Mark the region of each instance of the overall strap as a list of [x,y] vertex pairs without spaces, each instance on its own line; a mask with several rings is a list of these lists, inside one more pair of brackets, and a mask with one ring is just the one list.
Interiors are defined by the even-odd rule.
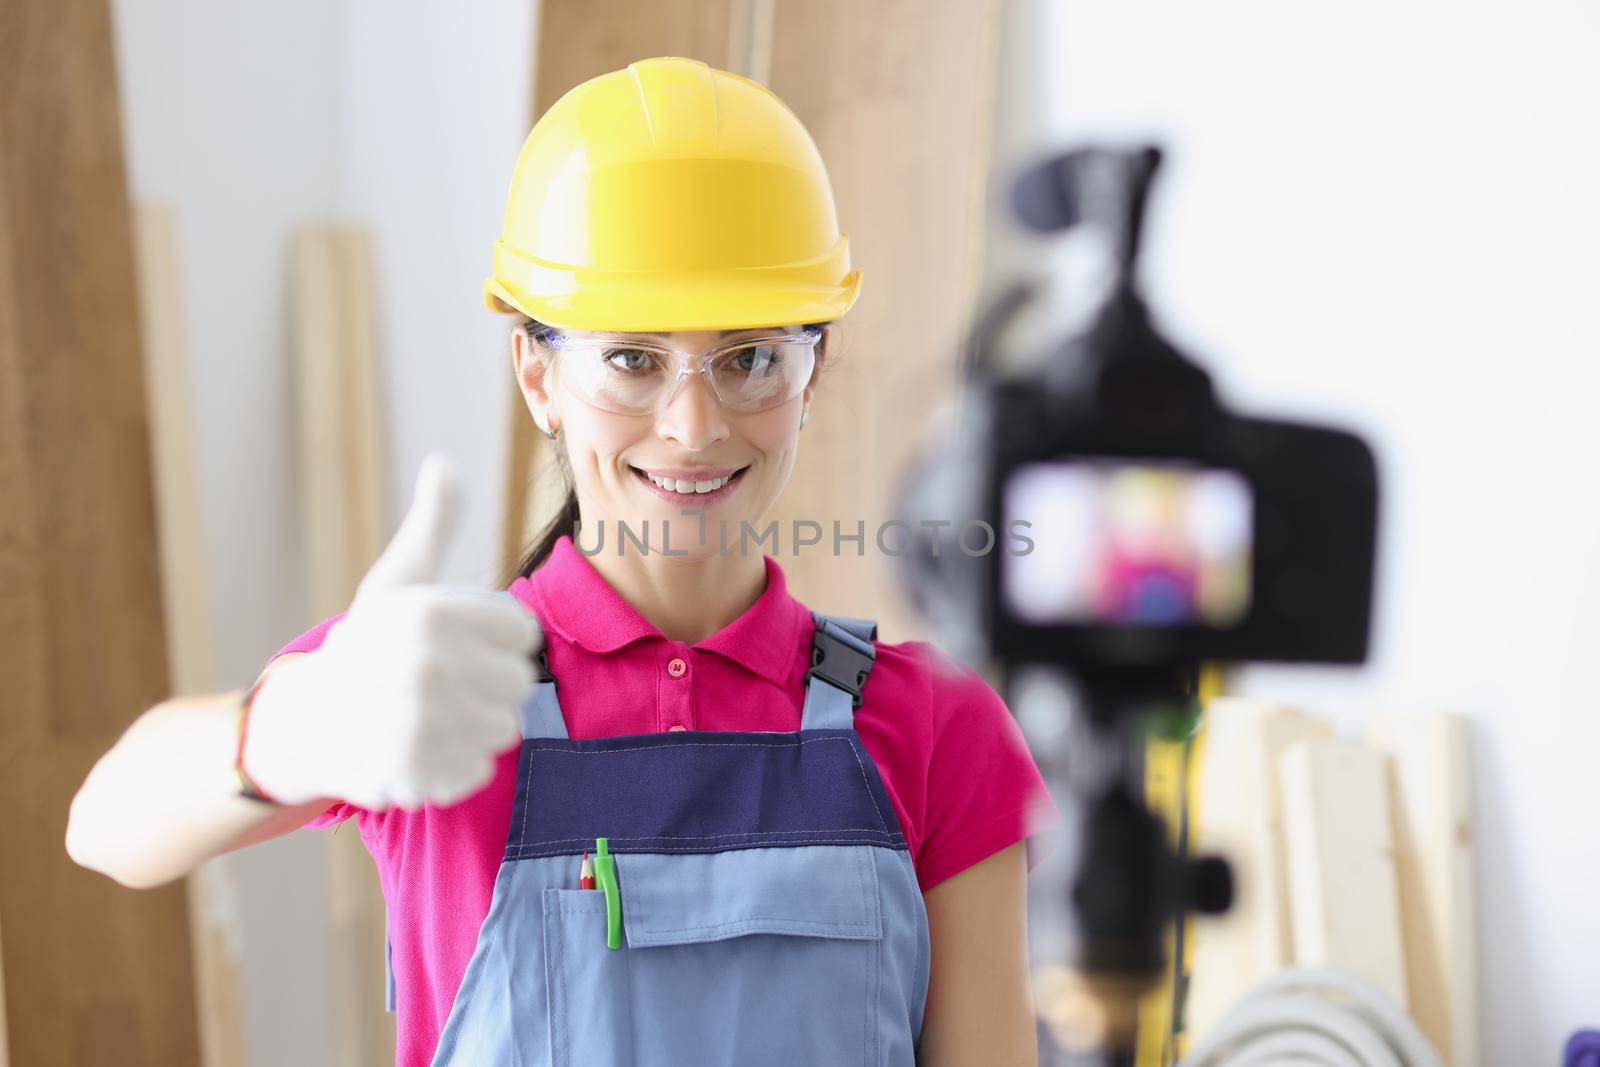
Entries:
[[[542,738],[568,739],[568,733],[558,701],[556,692],[557,684],[548,668],[548,661],[543,648],[535,658],[540,678],[519,709],[523,739]],[[507,591],[506,595],[521,606],[515,595]]]
[[862,703],[862,692],[875,659],[876,622],[812,612],[815,628],[812,647],[811,666],[806,675],[806,689],[801,730],[853,728],[853,713]]
[[523,739],[542,738],[568,739],[568,734],[556,694],[557,683],[551,678],[537,682],[534,690],[520,708]]
[[396,981],[393,968],[392,938],[388,932],[388,916],[386,907],[385,918],[386,933],[385,954],[385,1010],[392,1013],[396,1011]]

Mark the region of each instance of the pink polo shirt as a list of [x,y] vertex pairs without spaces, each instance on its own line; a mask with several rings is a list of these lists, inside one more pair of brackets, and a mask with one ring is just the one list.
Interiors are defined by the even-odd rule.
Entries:
[[[720,631],[693,645],[667,639],[612,588],[565,536],[531,577],[514,579],[509,590],[541,620],[569,736],[584,739],[670,730],[790,731],[799,729],[813,626],[807,607],[788,594],[781,565],[766,556],[767,588],[752,606]],[[997,694],[977,675],[923,642],[881,643],[854,723],[896,810],[923,891],[1047,826],[1058,815],[1012,717]],[[500,754],[492,780],[478,793],[449,807],[372,811],[338,802],[306,825],[317,829],[356,816],[361,836],[375,860],[389,912],[396,986],[399,1065],[410,1067],[429,1063],[488,911],[509,828],[518,745]],[[315,650],[341,614],[319,624],[274,654]],[[1030,870],[1039,861],[1030,841]]]

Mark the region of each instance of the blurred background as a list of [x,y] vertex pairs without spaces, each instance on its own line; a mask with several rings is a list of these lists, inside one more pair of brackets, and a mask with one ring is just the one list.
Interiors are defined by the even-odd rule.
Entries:
[[[187,884],[138,894],[71,865],[61,846],[68,801],[92,763],[142,710],[173,693],[244,688],[287,640],[338,610],[399,520],[422,456],[442,450],[462,474],[465,509],[446,571],[450,581],[503,587],[510,562],[535,531],[553,470],[511,382],[508,328],[479,298],[513,163],[534,117],[577,82],[652,55],[686,55],[763,80],[794,108],[820,145],[864,284],[781,514],[877,520],[927,413],[957,387],[957,341],[984,296],[1020,272],[1048,272],[1070,319],[1082,249],[1023,233],[1004,210],[1009,176],[1047,151],[1082,142],[1159,142],[1168,155],[1151,204],[1144,269],[1151,306],[1239,409],[1349,425],[1374,444],[1384,476],[1373,660],[1361,669],[1248,668],[1231,681],[1235,696],[1306,710],[1347,734],[1394,710],[1458,715],[1470,752],[1459,836],[1470,882],[1455,1003],[1456,1063],[1554,1064],[1573,1030],[1600,1024],[1600,845],[1592,767],[1600,740],[1593,666],[1600,643],[1600,416],[1600,62],[1600,2],[1559,0],[1513,5],[1025,0],[853,4],[843,0],[482,0],[469,6],[348,0],[223,6],[189,0],[5,0],[0,27],[0,653],[8,686],[0,756],[0,1064],[198,1062],[260,1066],[393,1063],[382,1005],[381,900],[356,833],[299,833],[219,860]],[[881,622],[885,641],[925,636],[878,559],[784,558],[801,600]]]

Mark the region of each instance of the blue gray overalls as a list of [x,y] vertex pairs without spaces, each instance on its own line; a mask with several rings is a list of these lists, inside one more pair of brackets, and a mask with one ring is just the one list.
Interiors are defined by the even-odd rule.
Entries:
[[[911,1065],[923,1020],[930,961],[928,920],[905,838],[873,762],[853,726],[874,653],[875,622],[814,614],[816,628],[799,732],[681,731],[570,741],[551,681],[540,682],[521,711],[523,734],[510,830],[488,913],[437,1048],[433,1065],[591,1067],[758,1065]],[[595,856],[597,889],[578,889],[580,857]]]

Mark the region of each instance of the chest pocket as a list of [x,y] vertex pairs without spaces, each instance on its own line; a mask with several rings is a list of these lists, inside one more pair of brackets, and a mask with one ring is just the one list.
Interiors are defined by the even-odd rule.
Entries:
[[820,844],[684,854],[628,853],[615,855],[624,946],[608,950],[605,894],[591,890],[544,890],[545,975],[550,1009],[550,1058],[555,1067],[649,1067],[685,1064],[793,1063],[799,1049],[808,1063],[840,1065],[879,1063],[876,1026],[884,931],[876,846]]

